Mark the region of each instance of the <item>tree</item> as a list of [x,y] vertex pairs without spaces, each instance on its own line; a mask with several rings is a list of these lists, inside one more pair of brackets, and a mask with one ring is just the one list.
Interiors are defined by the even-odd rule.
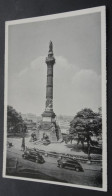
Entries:
[[93,145],[94,143],[95,142],[91,140],[91,136],[95,134],[96,136],[101,135],[102,125],[101,109],[100,112],[101,113],[94,113],[91,109],[87,108],[84,109],[78,112],[72,121],[71,120],[70,126],[69,135],[71,135],[73,136],[77,134],[78,138],[78,140],[77,144],[79,144],[79,142],[81,142],[83,147],[84,147],[84,143],[85,141],[87,142],[88,152],[88,156],[90,156],[90,145]]
[[7,109],[7,124],[8,132],[14,132],[12,133],[22,132],[26,132],[27,127],[26,126],[20,114],[20,113],[17,112],[12,106],[8,106]]
[[101,131],[102,127],[102,119],[100,114],[99,113],[95,113],[90,109],[86,108],[77,113],[73,120],[70,123],[70,132],[71,134],[78,133],[86,135],[89,132],[87,131],[91,131],[91,135],[92,133],[98,135],[99,135]]

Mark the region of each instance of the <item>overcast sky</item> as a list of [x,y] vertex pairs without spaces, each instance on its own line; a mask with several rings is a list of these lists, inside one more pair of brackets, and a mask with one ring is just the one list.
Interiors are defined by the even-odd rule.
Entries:
[[26,113],[30,112],[40,116],[45,110],[46,88],[47,66],[45,63],[45,58],[48,54],[49,45],[49,41],[52,40],[53,44],[54,56],[56,60],[56,64],[54,66],[54,111],[57,115],[61,114],[70,115],[74,115],[80,110],[86,107],[94,110],[95,112],[101,105],[101,22],[100,13],[95,13],[91,14],[84,15],[38,22],[32,22],[25,24],[18,24],[9,26],[8,59],[8,104],[13,106],[18,112]]

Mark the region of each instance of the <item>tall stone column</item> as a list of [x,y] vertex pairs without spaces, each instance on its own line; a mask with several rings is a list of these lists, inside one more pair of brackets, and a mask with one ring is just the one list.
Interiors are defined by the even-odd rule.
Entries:
[[45,110],[43,114],[42,113],[43,121],[48,122],[54,122],[55,120],[55,116],[56,116],[54,112],[53,111],[53,67],[55,63],[55,59],[53,53],[53,45],[51,41],[50,40],[49,47],[48,57],[46,57],[46,61],[45,61],[47,65],[47,77],[46,92],[46,99]]
[[38,135],[38,139],[44,139],[45,141],[45,136],[47,136],[51,142],[60,142],[62,138],[61,131],[59,126],[56,121],[56,116],[53,110],[53,68],[55,63],[55,59],[53,53],[53,45],[51,41],[50,40],[49,47],[48,56],[47,56],[45,61],[47,65],[47,74],[46,91],[46,97],[45,110],[42,115],[42,122],[41,120],[37,127]]

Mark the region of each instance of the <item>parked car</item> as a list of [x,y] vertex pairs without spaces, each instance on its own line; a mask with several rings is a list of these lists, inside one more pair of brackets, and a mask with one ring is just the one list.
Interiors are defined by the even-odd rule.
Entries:
[[58,166],[61,168],[71,168],[78,172],[80,171],[84,171],[81,165],[76,159],[70,158],[65,158],[64,157],[60,158],[57,162],[58,162]]
[[43,157],[40,153],[35,150],[33,150],[27,149],[27,151],[26,149],[22,155],[23,158],[26,159],[33,161],[37,163],[44,163],[45,161]]

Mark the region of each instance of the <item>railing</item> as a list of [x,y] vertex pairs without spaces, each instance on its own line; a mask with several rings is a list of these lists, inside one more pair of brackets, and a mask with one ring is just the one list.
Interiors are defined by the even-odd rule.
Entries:
[[[86,156],[74,155],[61,153],[53,152],[46,151],[37,149],[38,148],[34,148],[35,150],[45,156],[48,156],[56,158],[62,157],[67,158],[73,158],[80,162],[87,162],[88,160],[88,156]],[[102,163],[102,159],[95,159],[91,158],[91,163],[97,163],[95,164],[99,163]],[[33,150],[32,148],[31,150]]]

